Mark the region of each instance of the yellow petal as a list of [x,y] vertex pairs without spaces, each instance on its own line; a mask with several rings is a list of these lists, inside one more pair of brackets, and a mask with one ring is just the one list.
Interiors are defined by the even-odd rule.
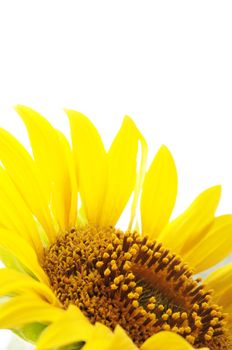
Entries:
[[15,233],[11,231],[0,228],[0,248],[4,249],[12,255],[29,271],[41,281],[49,285],[48,278],[44,271],[39,264],[36,254],[32,247],[21,237]]
[[[120,349],[127,350],[138,350],[138,348],[137,347],[126,333],[119,325],[117,325],[114,331],[112,339],[106,350],[116,350]],[[91,350],[93,349],[94,350],[94,346]]]
[[116,350],[120,349],[127,350],[138,350],[138,349],[133,342],[122,328],[118,325],[116,327],[113,334],[106,326],[105,326],[101,324],[97,323],[94,327],[91,335],[82,349],[85,350],[93,350],[97,349],[106,350]]
[[161,234],[160,233],[159,239],[163,244],[177,253],[186,254],[191,248],[207,231],[203,231],[211,224],[214,218],[215,211],[218,205],[220,197],[221,191],[221,186],[216,186],[206,190],[199,195],[186,211],[165,227]]
[[[54,216],[60,227],[63,230],[73,226],[76,222],[69,222],[70,218],[70,212],[71,208],[74,203],[77,205],[77,192],[75,186],[73,194],[73,185],[76,185],[73,181],[74,171],[74,164],[72,164],[71,151],[67,141],[62,133],[53,128],[47,120],[38,113],[32,109],[24,106],[17,106],[16,109],[26,125],[30,139],[33,152],[36,163],[40,172],[40,177],[42,177],[47,188],[48,196],[52,195],[52,208]],[[75,211],[75,207],[71,209]]]
[[175,203],[177,192],[177,173],[174,161],[170,152],[165,146],[162,146],[153,161],[149,170],[145,176],[141,200],[141,209],[142,231],[145,234],[149,234],[149,236],[153,238],[157,236],[168,222]]
[[232,316],[232,263],[231,263],[219,268],[208,276],[206,278],[204,281],[204,285],[205,283],[209,289],[214,289],[213,298],[217,304],[224,306],[223,307],[224,311],[226,312],[230,312]]
[[[57,131],[60,143],[62,145],[61,149],[62,149],[64,153],[64,157],[66,161],[67,177],[64,182],[62,189],[63,189],[63,196],[62,198],[64,202],[64,208],[66,212],[65,217],[67,217],[68,227],[72,227],[76,225],[77,221],[77,193],[78,195],[74,160],[72,151],[69,144],[67,140],[62,133]],[[66,228],[67,230],[67,225]]]
[[[164,331],[156,334],[155,334],[146,340],[140,348],[142,350],[190,350],[194,350],[194,346],[193,348],[185,339],[178,335],[172,332],[168,332]],[[204,349],[206,350],[206,348],[201,348],[202,350]]]
[[129,220],[128,230],[132,230],[136,214],[138,202],[142,187],[146,171],[146,167],[148,152],[148,147],[145,139],[138,129],[137,128],[139,143],[140,141],[140,161],[139,168],[137,173],[135,186],[134,193],[132,201],[131,209],[130,222]]
[[113,340],[113,334],[110,330],[110,329],[103,325],[104,324],[96,323],[93,329],[93,331],[91,335],[84,346],[83,345],[83,350],[94,350],[99,349],[104,350],[108,350],[110,345]]
[[34,220],[33,216],[15,187],[13,183],[4,170],[0,166],[0,222],[4,227],[15,231],[30,243],[40,258],[42,256],[43,248],[41,240],[39,234],[37,225]]
[[14,294],[19,295],[26,293],[27,294],[31,294],[29,293],[35,294],[40,297],[44,300],[54,305],[61,306],[58,300],[53,292],[50,287],[40,282],[35,280],[30,276],[12,269],[2,268],[0,271],[0,278],[1,282],[0,287],[0,295],[5,296]]
[[138,349],[133,344],[133,343],[126,334],[120,327],[116,327],[114,335],[109,328],[99,323],[92,325],[79,309],[72,305],[70,305],[67,311],[55,322],[48,327],[42,334],[37,343],[37,350],[48,350],[65,346],[81,342],[85,342],[82,348],[84,350],[93,350],[97,349],[106,350],[117,350],[119,345],[126,350],[134,350]]
[[224,215],[219,217],[215,218],[207,233],[199,243],[193,246],[192,250],[187,254],[183,256],[186,261],[193,267],[195,268],[196,273],[203,271],[218,263],[230,253],[232,252],[232,215]]
[[0,306],[0,328],[9,328],[7,329],[19,328],[27,324],[35,322],[48,323],[56,321],[65,311],[58,307],[53,306],[37,297],[35,296],[25,295],[23,296],[17,296],[6,302]]
[[50,240],[54,237],[54,231],[53,222],[50,215],[48,199],[44,192],[42,179],[39,178],[37,170],[31,157],[22,145],[10,134],[4,130],[0,128],[0,159],[4,165],[8,173],[22,197],[25,201],[29,208],[42,224]]
[[72,142],[76,165],[76,169],[78,184],[78,189],[79,189],[85,212],[89,222],[94,223],[98,223],[100,218],[101,211],[107,186],[107,155],[103,143],[96,129],[90,121],[81,113],[70,110],[67,111],[70,122]]
[[87,341],[91,336],[93,331],[94,326],[86,319],[79,309],[72,305],[71,305],[60,317],[43,332],[37,343],[37,350],[44,350],[57,348],[74,343],[83,341]]
[[107,155],[108,163],[108,184],[105,196],[105,198],[101,214],[100,225],[115,225],[128,201],[135,186],[136,174],[136,164],[138,148],[138,131],[134,123],[129,117],[125,117],[122,126],[114,140]]

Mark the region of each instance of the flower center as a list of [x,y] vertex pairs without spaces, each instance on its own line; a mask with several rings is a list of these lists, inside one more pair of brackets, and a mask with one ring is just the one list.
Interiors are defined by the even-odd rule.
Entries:
[[54,244],[45,252],[44,261],[44,269],[49,277],[52,288],[65,308],[71,303],[76,305],[92,323],[100,322],[113,329],[118,323],[123,327],[138,346],[153,334],[163,330],[168,330],[180,334],[196,348],[206,346],[212,349],[229,349],[229,342],[225,327],[226,322],[221,308],[212,302],[211,293],[200,283],[200,279],[194,279],[190,270],[187,265],[182,263],[180,257],[174,254],[155,241],[150,241],[147,236],[142,237],[137,233],[123,232],[112,227],[102,228],[90,226],[79,227],[59,236]]

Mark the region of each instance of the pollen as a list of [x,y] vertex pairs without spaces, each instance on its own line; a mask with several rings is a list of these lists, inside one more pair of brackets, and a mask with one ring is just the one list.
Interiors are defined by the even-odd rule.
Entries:
[[187,265],[182,262],[181,258],[163,247],[161,243],[152,241],[136,232],[123,232],[112,227],[101,228],[89,225],[82,227],[74,228],[68,232],[59,235],[56,241],[45,251],[43,267],[49,278],[53,290],[65,308],[70,304],[75,304],[92,323],[101,322],[113,330],[117,324],[121,325],[132,339],[139,346],[150,336],[160,331],[166,330],[178,333],[196,348],[208,347],[212,350],[230,349],[229,338],[226,328],[226,318],[220,306],[216,305],[211,294],[202,283],[200,279],[194,279],[192,272]]

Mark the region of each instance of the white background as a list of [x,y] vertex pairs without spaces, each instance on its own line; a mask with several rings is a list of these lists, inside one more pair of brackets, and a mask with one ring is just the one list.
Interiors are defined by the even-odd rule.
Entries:
[[[124,115],[128,114],[134,119],[148,141],[151,159],[161,144],[165,143],[173,152],[179,173],[179,195],[175,213],[179,213],[197,194],[205,188],[219,183],[223,185],[223,194],[218,213],[232,212],[232,56],[232,1],[172,1],[126,1],[87,1],[65,1],[1,0],[0,5],[0,126],[6,128],[16,135],[23,143],[28,144],[24,127],[13,110],[15,103],[26,104],[44,113],[53,124],[67,131],[67,121],[63,112],[64,107],[77,109],[90,117],[99,129],[107,146],[118,128]],[[8,342],[8,332],[0,332],[0,350],[3,350]],[[13,349],[20,348],[14,345]]]

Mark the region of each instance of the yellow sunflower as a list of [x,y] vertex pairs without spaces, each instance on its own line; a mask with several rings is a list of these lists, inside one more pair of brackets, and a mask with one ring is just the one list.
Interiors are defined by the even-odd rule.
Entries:
[[[170,217],[175,203],[177,191],[177,173],[173,157],[165,146],[161,147],[146,173],[147,148],[145,140],[130,118],[126,117],[108,152],[107,152],[95,127],[85,116],[77,112],[68,110],[71,131],[72,147],[62,133],[51,126],[47,120],[30,108],[18,106],[17,110],[28,129],[33,156],[7,131],[0,130],[0,250],[0,256],[6,267],[0,270],[0,294],[2,298],[0,309],[0,327],[10,329],[36,344],[38,350],[68,349],[99,350],[135,349],[148,350],[181,350],[206,347],[213,350],[231,349],[232,316],[232,264],[220,268],[204,280],[194,276],[216,264],[231,252],[232,240],[232,215],[214,216],[220,197],[220,186],[211,187],[199,195],[185,212],[171,222]],[[131,203],[131,212],[127,230],[123,232],[115,227],[127,203]],[[138,219],[136,208],[139,201],[141,217]],[[138,165],[138,152],[141,160]]]

